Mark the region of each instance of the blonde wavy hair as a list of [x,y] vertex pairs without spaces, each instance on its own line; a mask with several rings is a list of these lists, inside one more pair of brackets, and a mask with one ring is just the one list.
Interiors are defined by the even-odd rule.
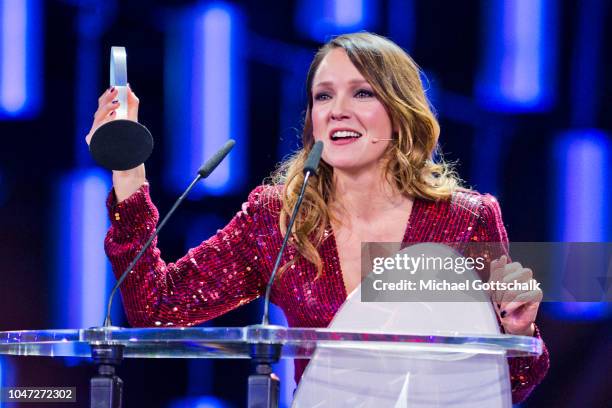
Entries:
[[[448,200],[460,182],[451,166],[443,161],[438,151],[439,125],[426,97],[418,66],[409,55],[393,42],[381,36],[365,32],[336,36],[318,50],[309,68],[306,85],[307,103],[302,134],[303,148],[283,162],[272,176],[272,184],[282,186],[282,207],[280,217],[280,227],[283,234],[287,233],[287,224],[304,179],[303,166],[314,143],[311,113],[313,102],[312,86],[314,77],[321,62],[331,50],[339,48],[344,50],[353,64],[373,88],[378,99],[385,107],[390,117],[394,132],[386,154],[385,178],[399,193],[428,200]],[[325,229],[334,219],[329,206],[334,197],[333,168],[322,160],[318,172],[318,177],[310,177],[301,209],[294,224],[290,241],[304,258],[315,265],[320,277],[323,266],[317,249],[325,237]],[[290,263],[283,266],[284,271]],[[434,156],[439,157],[436,163]]]

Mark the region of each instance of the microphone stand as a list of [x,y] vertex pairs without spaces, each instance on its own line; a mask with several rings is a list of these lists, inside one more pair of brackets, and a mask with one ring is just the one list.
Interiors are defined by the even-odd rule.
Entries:
[[[248,408],[278,408],[280,381],[272,372],[272,364],[277,363],[280,359],[282,348],[282,343],[253,343],[249,345],[251,358],[254,366],[254,372],[248,378]],[[264,310],[261,325],[254,325],[254,329],[265,329],[270,327],[269,320],[269,308],[271,292],[275,277],[280,266],[281,260],[304,197],[310,176],[316,173],[324,144],[320,141],[313,146],[304,166],[304,180],[297,200],[290,218],[284,238],[266,288],[264,300]]]
[[[97,375],[90,379],[90,408],[122,408],[123,382],[115,373],[116,367],[122,362],[124,346],[110,342],[101,342],[91,345],[91,354],[97,369]],[[107,305],[107,311],[103,326],[100,330],[104,333],[105,339],[110,340],[108,331],[114,329],[111,320],[111,314],[112,302],[118,288],[155,239],[168,220],[198,182],[202,179],[208,177],[227,155],[236,143],[232,138],[199,169],[196,177],[175,203],[142,248],[117,281],[111,292]]]
[[[281,356],[282,344],[276,343],[253,343],[249,345],[249,350],[254,368],[254,372],[248,377],[248,408],[277,408],[279,403],[280,380],[272,373],[272,365],[278,362]],[[271,289],[273,283],[280,264],[283,253],[291,233],[292,227],[300,207],[311,172],[307,171],[301,191],[295,206],[280,250],[278,255],[266,289],[264,304],[264,310],[262,324],[254,327],[264,329],[269,326],[269,308]]]
[[[108,344],[103,343],[99,344],[91,345],[92,358],[97,368],[97,375],[90,379],[90,408],[122,408],[123,382],[116,374],[116,368],[122,362],[124,346],[117,344]],[[117,281],[111,292],[107,306],[107,312],[103,327],[103,329],[112,329],[111,316],[112,301],[117,290],[128,274],[134,267],[159,233],[170,217],[197,183],[203,177],[199,173],[186,190],[179,198],[140,251]]]

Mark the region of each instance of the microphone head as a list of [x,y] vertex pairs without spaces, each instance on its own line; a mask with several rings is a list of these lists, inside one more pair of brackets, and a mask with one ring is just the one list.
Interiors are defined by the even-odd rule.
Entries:
[[223,160],[232,149],[236,143],[234,139],[229,139],[224,146],[202,165],[198,171],[198,174],[203,178],[207,178]]
[[304,166],[304,175],[308,172],[315,173],[319,165],[322,153],[323,147],[323,141],[317,141],[313,146],[308,156]]
[[117,119],[100,126],[94,133],[90,142],[89,149],[92,156],[98,164],[110,170],[128,170],[136,167],[145,162],[151,154],[153,149],[153,139],[151,134],[147,128],[141,124],[130,120],[121,119]]

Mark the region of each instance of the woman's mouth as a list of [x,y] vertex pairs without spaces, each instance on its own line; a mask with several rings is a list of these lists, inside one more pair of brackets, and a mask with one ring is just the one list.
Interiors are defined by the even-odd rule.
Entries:
[[334,143],[339,145],[342,144],[347,144],[352,142],[360,138],[362,134],[358,132],[350,130],[340,130],[334,131],[331,135],[331,139]]

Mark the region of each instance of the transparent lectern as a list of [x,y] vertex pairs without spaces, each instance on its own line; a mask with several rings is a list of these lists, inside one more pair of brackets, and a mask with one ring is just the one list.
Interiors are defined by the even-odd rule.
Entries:
[[278,381],[272,374],[271,365],[281,358],[306,358],[310,360],[295,395],[293,406],[297,408],[326,407],[370,407],[374,408],[431,407],[511,407],[511,393],[507,357],[539,356],[542,352],[542,342],[538,338],[500,334],[500,327],[490,301],[469,301],[461,291],[447,301],[363,302],[359,286],[347,299],[328,328],[290,328],[271,325],[255,325],[243,327],[159,328],[132,329],[113,327],[67,330],[22,331],[0,332],[0,353],[27,356],[67,356],[92,358],[99,371],[91,381],[90,398],[92,408],[120,407],[123,383],[116,374],[116,368],[123,358],[233,358],[252,359],[255,372],[249,377],[248,408],[269,408],[278,406]]
[[256,372],[249,378],[249,408],[278,406],[278,384],[265,380],[270,378],[270,365],[280,358],[312,358],[297,391],[293,407],[437,407],[454,406],[511,407],[511,402],[506,357],[540,355],[542,346],[541,341],[535,338],[509,335],[419,334],[383,333],[379,330],[366,332],[345,331],[331,328],[290,328],[275,326],[248,326],[219,328],[146,328],[142,329],[106,328],[0,332],[0,353],[27,356],[67,356],[93,358],[99,372],[91,381],[91,407],[121,407],[121,381],[114,373],[122,358],[233,358],[254,359]]

